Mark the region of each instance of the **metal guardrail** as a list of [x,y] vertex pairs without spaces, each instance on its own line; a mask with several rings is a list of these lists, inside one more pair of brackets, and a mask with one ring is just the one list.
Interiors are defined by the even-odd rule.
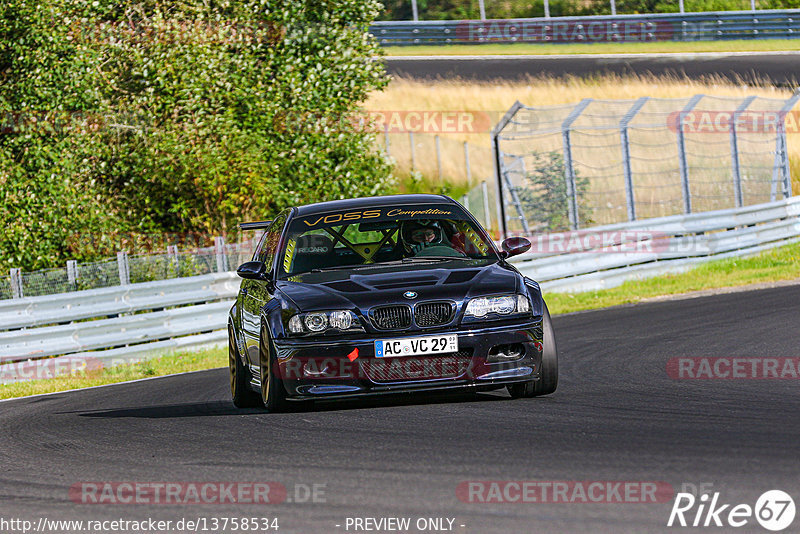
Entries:
[[[142,359],[161,349],[172,349],[225,342],[227,313],[240,283],[235,273],[230,272],[40,297],[31,297],[0,302],[0,361],[11,362],[0,365],[0,383],[43,377],[60,361],[84,359],[105,365]],[[579,232],[533,235],[534,251],[514,258],[513,262],[522,273],[540,281],[545,291],[581,291],[615,286],[627,280],[688,269],[701,262],[719,258],[744,255],[800,240],[800,196],[776,202],[718,211],[666,217],[597,227]]]
[[545,240],[534,238],[534,251],[517,257],[513,261],[520,272],[540,282],[546,291],[569,292],[586,291],[614,287],[628,280],[644,278],[669,272],[680,272],[706,261],[751,254],[800,240],[800,196],[781,201],[732,209],[669,217],[597,227],[578,232],[547,234]]
[[382,45],[423,45],[503,43],[521,42],[534,43],[687,41],[707,41],[714,40],[796,38],[800,33],[800,9],[649,14],[491,20],[435,21],[381,21],[371,24],[370,31]]

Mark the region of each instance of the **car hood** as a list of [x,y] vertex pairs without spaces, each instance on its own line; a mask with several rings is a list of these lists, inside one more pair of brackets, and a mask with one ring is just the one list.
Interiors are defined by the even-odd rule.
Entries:
[[[457,302],[477,296],[520,292],[523,283],[521,275],[509,265],[495,260],[447,260],[397,265],[375,265],[353,270],[335,270],[302,274],[277,282],[277,288],[294,303],[299,311],[306,311],[359,308],[363,312],[376,305],[433,300],[453,300]],[[407,290],[419,294],[413,299],[407,299],[403,295]]]

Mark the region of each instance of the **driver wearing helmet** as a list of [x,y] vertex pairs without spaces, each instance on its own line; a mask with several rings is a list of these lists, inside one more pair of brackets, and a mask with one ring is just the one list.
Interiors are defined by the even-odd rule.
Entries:
[[404,221],[403,223],[401,236],[404,248],[407,253],[414,255],[418,253],[424,248],[444,244],[443,232],[439,222],[432,220],[421,220],[419,221]]

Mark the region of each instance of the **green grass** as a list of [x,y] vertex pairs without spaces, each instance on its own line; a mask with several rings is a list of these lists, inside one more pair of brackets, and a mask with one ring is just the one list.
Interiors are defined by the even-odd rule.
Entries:
[[669,41],[638,43],[595,43],[549,44],[520,43],[506,44],[472,44],[438,46],[432,45],[406,46],[392,46],[384,48],[388,56],[430,55],[542,55],[575,54],[674,53],[729,52],[751,51],[756,52],[779,51],[793,51],[800,50],[800,39],[776,39],[772,40],[743,40],[696,42],[676,42]]
[[175,352],[134,364],[117,366],[88,372],[78,375],[0,385],[0,399],[19,397],[95,386],[165,375],[227,366],[227,347],[203,350]]
[[[712,261],[685,273],[655,277],[643,281],[629,282],[612,289],[574,294],[554,293],[544,293],[552,314],[558,314],[639,302],[652,297],[680,294],[706,289],[739,286],[800,278],[800,243],[775,249],[750,257]],[[182,372],[223,367],[227,366],[227,347],[205,350],[173,353],[135,364],[104,369],[81,376],[58,378],[0,385],[0,399],[26,396],[115,383]]]
[[631,281],[610,289],[572,294],[564,293],[544,293],[552,314],[571,312],[639,302],[645,299],[659,296],[680,294],[707,289],[743,286],[752,284],[796,279],[800,278],[800,243],[767,251],[752,257],[711,261],[685,273],[661,276],[639,281]]

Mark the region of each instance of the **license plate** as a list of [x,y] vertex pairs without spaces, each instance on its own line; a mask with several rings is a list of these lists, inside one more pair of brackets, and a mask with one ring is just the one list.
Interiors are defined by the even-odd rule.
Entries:
[[395,357],[449,353],[458,351],[458,338],[456,334],[443,335],[412,338],[385,340],[375,340],[375,357]]

